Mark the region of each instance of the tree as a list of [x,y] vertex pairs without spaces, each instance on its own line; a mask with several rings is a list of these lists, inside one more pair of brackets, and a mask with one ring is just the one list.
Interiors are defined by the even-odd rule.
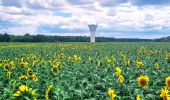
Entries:
[[10,42],[10,37],[6,32],[3,37],[3,42]]
[[27,33],[23,36],[32,36],[28,33]]

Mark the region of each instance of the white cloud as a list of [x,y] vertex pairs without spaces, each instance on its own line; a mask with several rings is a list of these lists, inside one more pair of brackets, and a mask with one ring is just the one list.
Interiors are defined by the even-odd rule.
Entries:
[[[98,30],[106,36],[111,36],[105,31],[107,30],[113,33],[112,36],[114,36],[114,34],[120,34],[119,32],[115,33],[115,31],[120,31],[124,32],[121,36],[125,35],[126,37],[126,32],[132,31],[136,32],[138,31],[142,32],[149,31],[155,31],[159,30],[160,31],[164,29],[163,27],[165,27],[169,28],[170,24],[170,7],[168,6],[159,6],[155,5],[137,6],[127,0],[118,0],[110,2],[101,0],[95,0],[97,1],[89,0],[90,1],[84,0],[75,0],[77,1],[69,0],[61,0],[63,1],[55,0],[27,0],[18,2],[22,4],[13,4],[13,6],[6,6],[2,5],[4,0],[0,0],[0,12],[1,20],[5,20],[6,21],[15,23],[20,25],[22,27],[18,27],[18,28],[14,26],[7,29],[1,29],[0,32],[7,30],[8,31],[14,33],[25,33],[29,32],[32,33],[36,33],[36,29],[42,25],[57,26],[62,29],[68,29],[75,30],[80,29],[85,30],[84,33],[86,33],[88,29],[87,25],[90,24],[98,24],[99,26]],[[67,17],[63,16],[55,15],[55,13],[59,13],[60,12],[64,13],[68,13],[71,15]],[[20,5],[19,7],[14,5]]]

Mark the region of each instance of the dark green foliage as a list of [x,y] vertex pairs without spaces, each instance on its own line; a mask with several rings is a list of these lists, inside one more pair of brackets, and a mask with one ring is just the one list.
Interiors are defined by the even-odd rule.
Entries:
[[170,42],[170,36],[166,37],[165,37],[158,39],[157,39],[154,41],[161,42]]
[[0,42],[9,42],[10,41],[10,37],[6,32],[5,34],[1,35],[3,34],[0,34]]
[[[23,36],[19,35],[18,36],[14,35],[9,35],[6,33],[4,34],[0,34],[0,42],[89,42],[90,40],[90,38],[85,36],[56,36],[40,35],[41,34],[35,35],[31,35],[28,33],[27,33],[24,35]],[[116,38],[100,37],[96,37],[96,42],[170,42],[170,35],[169,37],[157,39],[146,39],[130,38]]]

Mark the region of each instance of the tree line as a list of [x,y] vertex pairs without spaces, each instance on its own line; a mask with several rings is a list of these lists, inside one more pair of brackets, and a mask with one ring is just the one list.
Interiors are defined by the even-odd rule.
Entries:
[[[0,42],[88,42],[90,41],[90,37],[82,36],[55,36],[41,35],[39,34],[35,35],[31,35],[28,33],[24,35],[20,36],[22,35],[10,35],[6,33],[4,34],[0,34]],[[159,42],[163,42],[170,41],[170,38],[166,39],[165,38],[155,39],[143,39],[127,38],[116,38],[100,37],[96,37],[96,42],[156,42],[154,41]],[[164,41],[165,40],[167,41]]]

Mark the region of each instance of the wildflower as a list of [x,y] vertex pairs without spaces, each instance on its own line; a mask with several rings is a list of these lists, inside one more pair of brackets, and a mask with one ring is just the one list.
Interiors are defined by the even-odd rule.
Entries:
[[165,83],[167,87],[170,91],[170,76],[169,76],[165,79],[166,81]]
[[116,74],[119,75],[120,75],[122,71],[118,66],[116,69]]
[[124,77],[121,75],[119,75],[118,78],[119,82],[122,83],[124,82]]
[[115,100],[113,99],[117,96],[116,95],[113,89],[109,89],[108,91],[108,95],[109,95],[111,100]]
[[136,100],[140,100],[140,96],[138,95],[137,94]]
[[170,95],[167,93],[169,92],[166,86],[163,90],[162,88],[161,91],[160,97],[164,98],[162,99],[165,100],[170,100]]
[[147,86],[149,81],[149,77],[145,75],[144,77],[143,75],[137,78],[138,85],[143,87]]
[[157,63],[153,65],[155,66],[153,67],[158,68],[159,66],[159,64]]
[[22,92],[28,91],[28,87],[25,85],[21,85],[20,87],[19,85],[19,90]]
[[21,92],[22,91],[18,91],[14,93],[13,96],[16,97],[20,96]]

